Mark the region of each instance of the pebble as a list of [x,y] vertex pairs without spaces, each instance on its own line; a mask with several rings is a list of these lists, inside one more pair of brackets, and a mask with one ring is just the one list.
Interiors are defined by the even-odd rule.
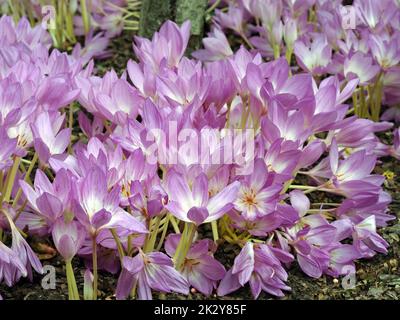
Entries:
[[335,278],[334,277],[333,282],[336,286],[339,282],[339,280]]

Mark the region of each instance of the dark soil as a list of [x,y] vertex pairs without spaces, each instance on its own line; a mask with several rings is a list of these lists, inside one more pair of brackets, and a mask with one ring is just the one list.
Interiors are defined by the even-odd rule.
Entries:
[[[384,158],[375,172],[382,174],[387,171],[391,171],[395,174],[394,179],[385,181],[385,189],[392,194],[393,200],[390,206],[391,213],[397,217],[390,226],[380,230],[381,234],[390,245],[388,255],[377,254],[373,259],[357,261],[356,285],[354,289],[344,289],[341,284],[342,279],[335,279],[326,275],[318,279],[307,277],[294,263],[288,271],[289,275],[288,284],[292,289],[283,299],[353,299],[357,300],[376,299],[400,299],[400,271],[399,267],[400,257],[400,166],[394,158]],[[44,265],[50,264],[56,268],[56,289],[43,289],[41,285],[42,276],[35,274],[32,282],[23,278],[18,284],[11,288],[0,284],[0,293],[4,299],[25,300],[64,300],[68,298],[68,290],[66,280],[64,263],[58,256],[48,260],[42,261]],[[98,74],[103,74],[112,67],[120,74],[125,69],[127,61],[134,58],[132,46],[132,34],[126,33],[112,42],[112,56],[108,59],[97,64]],[[116,285],[117,277],[109,274],[100,272],[99,281],[99,298],[109,300],[115,299],[114,292]],[[237,248],[224,244],[215,255],[228,269],[232,264],[234,258],[238,252]],[[188,296],[172,294],[155,294],[153,298],[164,299],[188,299],[201,300],[207,298],[197,293],[192,293]],[[215,295],[210,299],[252,299],[248,285],[233,294],[220,298]],[[85,269],[82,262],[75,258],[74,269],[79,291],[83,293],[83,273]],[[380,136],[383,142],[390,144],[391,136],[387,133]],[[275,298],[263,292],[258,299],[273,299]]]

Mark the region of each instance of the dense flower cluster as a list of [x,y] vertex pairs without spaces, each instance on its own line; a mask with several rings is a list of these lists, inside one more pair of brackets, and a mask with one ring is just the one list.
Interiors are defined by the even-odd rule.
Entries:
[[328,1],[322,0],[264,0],[240,0],[234,1],[224,0],[229,5],[227,10],[216,10],[213,27],[208,37],[203,40],[205,49],[196,52],[194,56],[205,61],[213,61],[232,56],[233,52],[224,31],[229,30],[239,37],[254,53],[259,53],[266,58],[278,58],[283,54],[290,63],[294,53],[299,68],[317,77],[335,75],[342,81],[359,80],[359,87],[353,94],[354,113],[362,117],[371,117],[377,121],[380,114],[381,102],[393,108],[387,110],[381,119],[398,121],[400,112],[399,106],[400,100],[399,90],[400,82],[399,64],[400,60],[400,3],[395,0],[354,0],[352,6],[343,6],[341,0]]
[[[107,0],[109,1],[95,0],[55,1],[45,0],[40,1],[34,0],[16,0],[12,1],[4,0],[0,0],[0,12],[11,15],[16,21],[27,16],[31,25],[37,25],[49,31],[54,47],[65,49],[74,44],[74,55],[82,55],[88,62],[93,55],[97,58],[107,57],[109,53],[106,49],[111,38],[121,34],[122,30],[137,30],[139,11],[141,3],[140,0]],[[77,40],[81,36],[85,36],[85,41],[83,49]]]
[[[80,299],[70,262],[77,255],[86,261],[85,298],[97,298],[98,268],[119,275],[116,298],[152,299],[152,291],[188,294],[191,286],[205,295],[226,295],[249,283],[253,295],[256,299],[262,291],[280,297],[291,288],[286,284],[289,265],[296,262],[309,277],[319,278],[324,274],[336,277],[355,272],[355,260],[387,252],[388,244],[376,231],[394,218],[387,210],[392,197],[381,188],[385,177],[373,173],[378,158],[389,155],[400,158],[400,137],[397,129],[393,147],[381,143],[375,133],[391,129],[394,124],[365,119],[348,104],[352,96],[363,97],[363,90],[378,76],[378,87],[384,82],[384,102],[394,104],[399,50],[399,28],[391,17],[400,13],[395,1],[385,1],[377,9],[374,1],[354,1],[365,20],[357,31],[343,31],[330,1],[272,1],[242,0],[230,5],[228,13],[217,12],[215,19],[221,27],[235,30],[254,50],[249,51],[243,46],[234,53],[221,29],[215,28],[204,42],[206,49],[194,55],[210,62],[204,63],[184,56],[190,35],[190,22],[179,26],[167,21],[151,39],[136,38],[133,46],[138,61],[131,60],[122,76],[111,70],[102,77],[94,75],[92,61],[83,69],[84,59],[53,50],[49,55],[49,36],[39,28],[31,29],[25,19],[16,25],[6,15],[0,19],[0,233],[0,280],[10,286],[34,270],[41,272],[40,262],[24,238],[25,234],[52,237],[56,249],[65,260],[70,299]],[[218,245],[241,248],[229,269],[217,260]],[[281,50],[294,51],[301,70],[290,65],[292,54],[280,57]],[[314,24],[306,20],[309,10],[316,14]],[[326,193],[324,203],[312,196],[316,193]],[[370,13],[379,9],[379,22]],[[77,110],[74,100],[84,108]],[[309,32],[314,25],[317,32]]]

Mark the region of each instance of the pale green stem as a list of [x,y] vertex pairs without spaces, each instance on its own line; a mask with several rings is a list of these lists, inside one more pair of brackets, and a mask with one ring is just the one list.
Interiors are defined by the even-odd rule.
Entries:
[[121,264],[122,265],[123,258],[125,255],[125,253],[121,242],[115,229],[110,229],[111,233],[116,243],[119,256]]
[[0,200],[0,209],[2,205],[3,200],[4,201],[8,203],[10,200],[13,187],[15,178],[17,174],[20,161],[20,157],[16,157],[15,156],[13,165],[7,176],[5,186],[3,187],[3,191]]
[[212,221],[211,224],[213,236],[214,242],[216,242],[219,238],[218,230],[218,226],[217,221]]
[[94,235],[92,239],[92,247],[93,271],[93,300],[97,300],[97,294],[98,280],[97,253],[97,248],[96,235]]
[[69,260],[65,262],[66,264],[66,272],[67,280],[69,295],[69,300],[80,300],[79,294],[76,282],[72,265],[71,260]]
[[175,267],[178,271],[182,270],[185,259],[186,256],[190,248],[193,241],[196,230],[196,225],[192,223],[185,223],[185,227],[180,240],[173,259]]

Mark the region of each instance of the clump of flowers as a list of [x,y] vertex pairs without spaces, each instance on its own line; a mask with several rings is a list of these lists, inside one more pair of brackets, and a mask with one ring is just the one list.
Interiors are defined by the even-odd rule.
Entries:
[[385,112],[384,119],[393,119],[400,102],[398,93],[399,85],[398,66],[400,61],[399,40],[399,25],[400,9],[399,2],[395,0],[376,1],[370,0],[354,0],[352,6],[343,6],[341,0],[330,1],[314,0],[308,1],[240,0],[236,1],[220,1],[213,20],[213,26],[208,38],[203,40],[205,48],[193,54],[204,61],[213,61],[234,55],[224,31],[230,31],[248,47],[252,52],[260,54],[267,59],[277,59],[282,56],[286,58],[296,72],[298,67],[318,78],[335,75],[342,81],[360,80],[352,95],[353,107],[348,112],[364,118],[369,118],[378,121],[382,104],[393,107]]
[[[263,292],[280,297],[290,290],[288,268],[295,263],[310,277],[339,276],[355,272],[356,260],[387,252],[388,244],[376,230],[395,218],[388,210],[390,195],[383,190],[384,177],[373,173],[378,159],[386,155],[399,156],[398,129],[393,147],[382,144],[375,133],[389,130],[394,124],[359,118],[359,105],[349,106],[350,97],[361,97],[376,72],[382,74],[375,86],[379,86],[396,60],[379,65],[378,51],[359,53],[358,48],[343,54],[347,39],[322,29],[309,39],[306,30],[329,12],[329,1],[253,1],[231,4],[227,13],[217,12],[215,20],[224,27],[234,30],[252,49],[227,50],[228,42],[218,28],[205,40],[206,48],[194,55],[210,61],[206,63],[183,56],[190,37],[190,22],[179,26],[168,20],[151,39],[136,38],[133,46],[138,61],[129,61],[126,73],[119,77],[113,69],[101,77],[92,74],[93,64],[82,70],[82,60],[54,50],[49,54],[49,39],[42,30],[30,28],[24,19],[16,26],[9,17],[3,17],[0,22],[9,32],[0,34],[0,42],[14,55],[0,54],[0,226],[0,281],[12,286],[22,277],[41,270],[40,262],[24,238],[28,234],[51,237],[57,250],[65,261],[70,299],[81,299],[71,263],[76,256],[86,264],[84,299],[98,299],[98,269],[118,275],[116,298],[151,299],[154,292],[189,294],[191,286],[205,295],[227,295],[248,284],[255,299]],[[231,264],[224,266],[219,260],[219,249],[228,245],[239,253]],[[333,59],[343,62],[344,70],[330,73]],[[360,64],[371,64],[365,74],[358,74]],[[291,65],[293,51],[302,70]],[[314,200],[314,193],[326,194],[323,202]],[[75,101],[80,103],[82,111],[70,106]],[[398,37],[394,25],[390,37]],[[362,31],[377,26],[362,25]],[[268,47],[258,47],[266,38]],[[312,14],[312,21],[306,20],[310,9]],[[362,40],[351,42],[362,47]],[[383,49],[390,45],[382,39]]]
[[[68,49],[75,44],[74,54],[85,56],[90,60],[90,56],[103,57],[107,57],[108,53],[106,50],[110,39],[121,34],[122,30],[137,30],[139,14],[141,4],[141,0],[123,0],[101,1],[84,0],[74,1],[54,1],[18,0],[14,1],[0,0],[0,13],[8,14],[17,22],[22,18],[27,18],[31,25],[35,25],[49,31],[54,47],[61,49]],[[77,38],[82,36],[85,36],[85,45],[83,49]]]

